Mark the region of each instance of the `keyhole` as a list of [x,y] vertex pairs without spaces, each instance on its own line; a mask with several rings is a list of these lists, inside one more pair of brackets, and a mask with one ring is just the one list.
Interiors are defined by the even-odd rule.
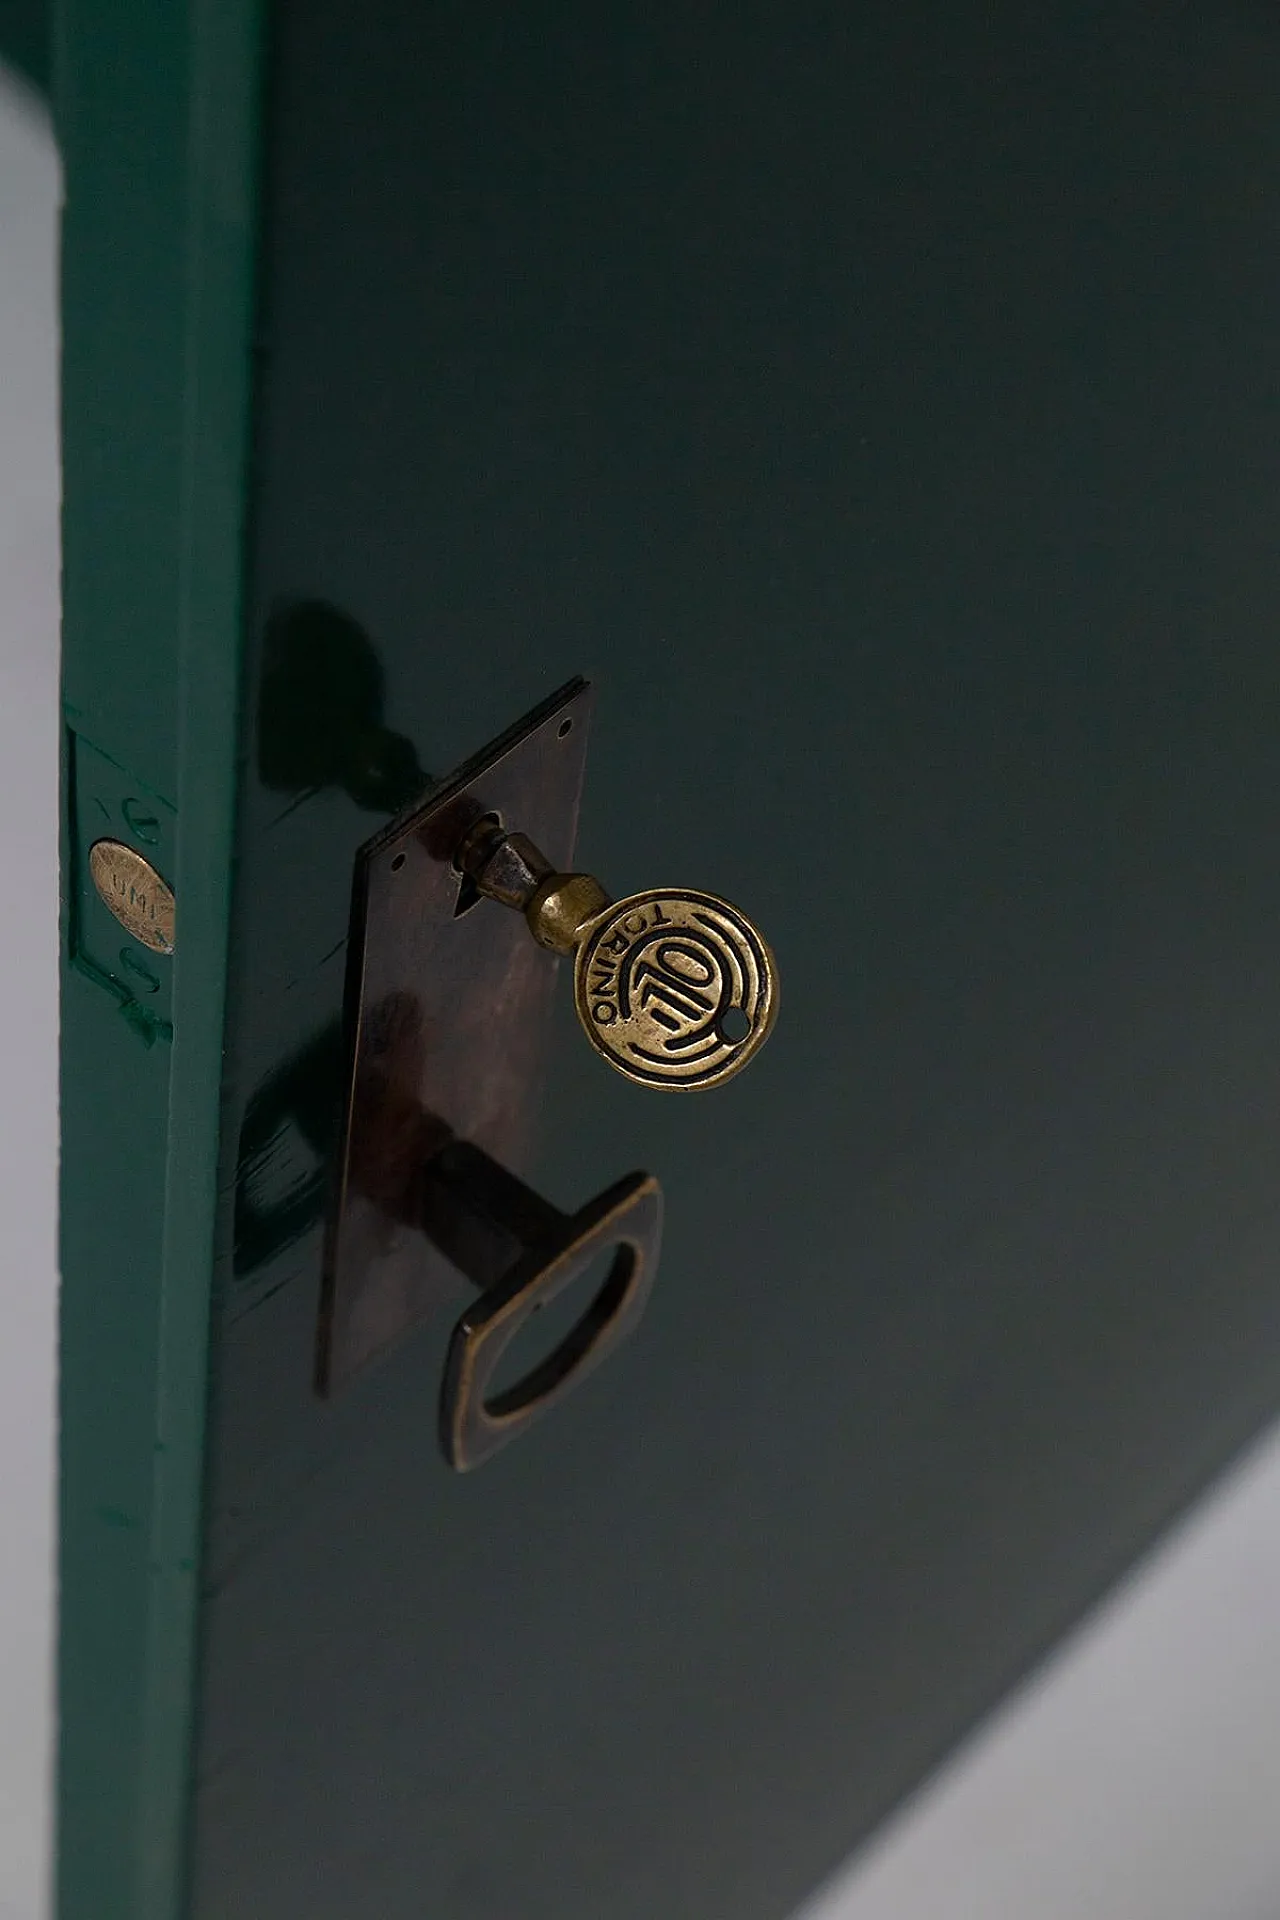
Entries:
[[454,918],[461,917],[472,909],[482,897],[475,881],[469,873],[463,873],[460,877],[457,897],[454,910]]
[[[454,864],[459,873],[459,887],[454,910],[454,918],[461,917],[470,911],[483,897],[475,881],[469,873],[459,869],[456,859]],[[501,827],[501,817],[494,812],[486,815],[477,823],[477,827],[491,825],[496,829]]]

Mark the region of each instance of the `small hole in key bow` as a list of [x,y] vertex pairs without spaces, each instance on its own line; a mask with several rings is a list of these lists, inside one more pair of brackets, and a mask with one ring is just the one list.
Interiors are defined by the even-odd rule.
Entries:
[[752,1029],[750,1019],[741,1007],[729,1007],[719,1021],[719,1032],[721,1040],[726,1044],[735,1045],[740,1044],[748,1038]]

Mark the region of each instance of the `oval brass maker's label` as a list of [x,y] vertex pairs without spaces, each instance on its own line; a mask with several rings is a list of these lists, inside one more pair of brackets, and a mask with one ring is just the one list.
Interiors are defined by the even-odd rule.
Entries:
[[682,890],[650,890],[615,903],[593,923],[575,959],[575,996],[580,1020],[596,1047],[615,1067],[634,1080],[658,1089],[694,1089],[716,1085],[739,1071],[767,1038],[777,1011],[776,971],[771,951],[756,930],[736,908],[713,895]]
[[97,892],[118,921],[137,940],[153,952],[171,954],[174,948],[175,918],[175,895],[167,883],[135,849],[117,841],[103,838],[92,846],[89,857],[90,872]]

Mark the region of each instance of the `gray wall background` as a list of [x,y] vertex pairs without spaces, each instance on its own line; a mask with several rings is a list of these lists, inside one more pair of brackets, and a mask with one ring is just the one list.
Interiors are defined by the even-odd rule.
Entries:
[[53,1484],[56,1272],[57,820],[57,635],[58,605],[55,266],[58,173],[52,140],[43,112],[0,76],[0,872],[7,922],[0,943],[0,1496],[3,1518],[0,1552],[0,1920],[33,1920],[44,1911],[52,1718],[51,1701]]
[[[905,1808],[874,1845],[804,1909],[808,1920],[1183,1920],[1274,1920],[1280,1905],[1280,1439],[1266,1442],[1004,1710]],[[55,1345],[57,562],[55,251],[58,171],[48,120],[27,95],[0,75],[0,865],[10,925],[0,948],[0,1434],[5,1527],[0,1569],[0,1920],[36,1920],[47,1911]]]

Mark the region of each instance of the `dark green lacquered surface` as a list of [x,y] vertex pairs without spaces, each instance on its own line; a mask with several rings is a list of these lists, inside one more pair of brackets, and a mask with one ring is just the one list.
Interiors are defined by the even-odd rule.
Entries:
[[[252,272],[256,241],[257,10],[252,4],[139,5],[67,0],[59,8],[56,113],[66,178],[62,242],[63,631],[67,798],[63,846],[61,1456],[57,1910],[61,1920],[173,1920],[182,1911],[202,1498],[204,1421],[235,770]],[[177,888],[179,949],[173,962],[130,943],[93,894],[85,865],[89,845],[109,833],[148,854]]]
[[50,91],[52,45],[52,7],[49,0],[0,0],[0,60],[5,62],[42,93]]
[[[779,1920],[1280,1404],[1277,775],[1275,261],[1280,37],[1268,10],[1230,5],[542,8],[283,3],[273,85],[247,750],[241,792],[193,1911],[379,1920]],[[785,997],[776,1039],[744,1079],[705,1101],[648,1100],[594,1062],[565,1017],[537,1177],[565,1205],[637,1163],[661,1175],[670,1204],[664,1268],[645,1328],[558,1416],[470,1480],[450,1478],[432,1444],[444,1323],[326,1409],[310,1393],[324,1164],[331,1133],[350,859],[411,761],[443,772],[576,669],[600,688],[580,854],[619,890],[679,879],[739,897],[777,943]],[[349,659],[350,733],[278,698],[281,638],[310,622]],[[368,775],[370,715],[402,743]]]

